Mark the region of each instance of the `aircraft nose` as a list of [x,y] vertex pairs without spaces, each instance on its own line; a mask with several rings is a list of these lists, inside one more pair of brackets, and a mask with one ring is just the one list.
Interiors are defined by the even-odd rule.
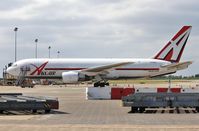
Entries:
[[16,76],[17,75],[17,71],[16,68],[10,67],[8,68],[7,68],[6,72],[12,75]]

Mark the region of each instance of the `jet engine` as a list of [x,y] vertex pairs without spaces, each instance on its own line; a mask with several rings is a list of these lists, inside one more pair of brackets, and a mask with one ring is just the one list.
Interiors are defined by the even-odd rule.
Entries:
[[89,80],[89,76],[87,76],[81,73],[74,71],[69,71],[67,72],[63,72],[62,74],[62,78],[64,83],[77,83],[81,81],[84,81]]

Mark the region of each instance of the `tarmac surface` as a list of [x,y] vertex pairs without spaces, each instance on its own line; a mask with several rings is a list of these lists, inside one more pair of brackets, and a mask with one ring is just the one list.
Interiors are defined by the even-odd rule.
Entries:
[[12,87],[0,86],[0,93],[22,93],[26,95],[39,96],[45,96],[58,97],[60,105],[60,110],[53,110],[50,114],[46,114],[41,111],[35,114],[33,114],[28,111],[24,111],[16,112],[12,111],[4,112],[4,114],[0,114],[0,130],[53,130],[93,130],[97,130],[95,131],[102,130],[120,130],[124,131],[129,130],[143,130],[147,131],[156,130],[199,130],[199,114],[194,109],[188,108],[180,108],[179,110],[166,108],[155,109],[148,109],[143,113],[134,113],[136,114],[129,113],[130,108],[121,106],[121,100],[86,100],[85,90],[85,86],[37,86],[34,88],[28,88]]

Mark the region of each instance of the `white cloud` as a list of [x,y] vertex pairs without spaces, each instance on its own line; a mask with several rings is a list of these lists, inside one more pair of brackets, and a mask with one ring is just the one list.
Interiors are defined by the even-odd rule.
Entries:
[[196,61],[189,70],[180,72],[180,74],[185,74],[189,75],[197,73],[198,71],[197,67],[199,63],[197,60],[199,55],[197,50],[197,45],[199,33],[198,19],[199,17],[197,4],[199,4],[197,0],[184,1],[176,0],[169,1],[149,0],[139,1],[141,0],[59,0],[31,0],[27,2],[26,0],[7,0],[0,3],[0,36],[1,40],[0,45],[0,55],[5,57],[0,57],[0,67],[3,67],[7,63],[14,59],[14,27],[19,27],[18,36],[18,59],[30,58],[34,56],[34,39],[38,37],[39,57],[48,57],[48,51],[47,46],[52,45],[52,56],[57,57],[56,53],[59,49],[61,57],[142,57],[146,57],[154,56],[181,27],[186,24],[193,25],[193,29],[183,56],[183,60],[189,60],[190,58]]

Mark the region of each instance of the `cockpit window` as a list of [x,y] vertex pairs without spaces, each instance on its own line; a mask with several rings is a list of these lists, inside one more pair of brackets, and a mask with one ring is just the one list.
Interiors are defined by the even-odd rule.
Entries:
[[12,66],[13,63],[9,63],[8,66],[8,67]]

